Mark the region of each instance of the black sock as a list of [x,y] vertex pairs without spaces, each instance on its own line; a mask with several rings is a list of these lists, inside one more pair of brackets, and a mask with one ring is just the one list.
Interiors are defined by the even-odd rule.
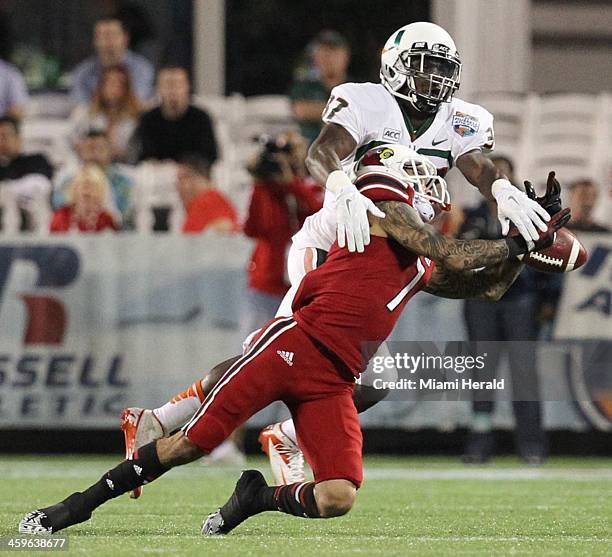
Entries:
[[[97,482],[83,492],[76,492],[57,505],[43,510],[50,518],[54,531],[82,522],[90,518],[92,511],[107,501],[155,479],[165,473],[168,469],[160,463],[156,448],[156,440],[142,447],[134,453],[133,459],[124,461],[114,468],[110,470]],[[63,504],[68,509],[68,513],[55,513],[55,508]]]
[[262,488],[260,492],[259,504],[260,510],[257,512],[268,511],[277,511],[296,516],[308,518],[320,518],[320,514],[316,502],[314,494],[315,482],[305,482],[279,486],[271,486]]

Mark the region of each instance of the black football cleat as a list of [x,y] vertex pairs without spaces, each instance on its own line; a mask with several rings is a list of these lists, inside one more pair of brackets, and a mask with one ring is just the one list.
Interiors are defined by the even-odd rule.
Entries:
[[87,520],[91,517],[91,513],[81,509],[81,493],[78,492],[73,494],[60,503],[45,508],[32,511],[26,514],[19,524],[19,533],[24,534],[51,534],[70,526]]
[[208,536],[227,534],[240,524],[251,516],[257,514],[262,511],[257,509],[258,493],[263,488],[268,486],[261,472],[254,470],[247,470],[242,472],[233,493],[227,502],[219,509],[209,515],[203,523],[201,533]]

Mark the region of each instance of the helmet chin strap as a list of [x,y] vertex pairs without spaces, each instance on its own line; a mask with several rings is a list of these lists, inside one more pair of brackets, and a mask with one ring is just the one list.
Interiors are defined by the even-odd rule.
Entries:
[[432,104],[427,101],[418,98],[418,95],[416,101],[410,101],[412,106],[418,111],[424,114],[430,115],[436,113],[439,108],[439,104]]
[[[429,106],[427,102],[425,101],[414,100],[410,98],[406,98],[400,97],[396,95],[395,97],[397,101],[401,105],[403,105],[404,109],[410,108],[416,111],[420,114],[426,117],[436,113],[438,111],[439,105],[433,106]],[[426,104],[425,108],[422,104]]]

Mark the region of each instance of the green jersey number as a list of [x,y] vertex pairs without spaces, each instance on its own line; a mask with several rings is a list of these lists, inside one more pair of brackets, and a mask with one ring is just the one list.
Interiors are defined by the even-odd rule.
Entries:
[[331,96],[323,112],[324,118],[329,119],[333,117],[337,113],[344,108],[348,106],[348,102],[344,99],[340,97]]

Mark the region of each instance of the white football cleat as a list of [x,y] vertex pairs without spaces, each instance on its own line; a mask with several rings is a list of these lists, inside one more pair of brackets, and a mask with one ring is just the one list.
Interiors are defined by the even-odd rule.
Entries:
[[[121,415],[121,428],[124,432],[125,444],[125,459],[131,460],[135,451],[141,447],[157,439],[164,437],[165,433],[160,423],[151,410],[139,408],[125,408]],[[139,486],[130,492],[130,498],[137,499],[142,494],[142,486]]]
[[20,522],[19,525],[19,533],[22,534],[48,535],[52,534],[52,528],[41,524],[41,520],[48,518],[43,511],[36,510],[26,514]]
[[259,439],[263,452],[267,454],[269,458],[271,468],[276,481],[279,485],[285,485],[304,482],[305,478],[303,453],[300,449],[283,431],[280,423],[276,423],[265,428],[260,432]]

